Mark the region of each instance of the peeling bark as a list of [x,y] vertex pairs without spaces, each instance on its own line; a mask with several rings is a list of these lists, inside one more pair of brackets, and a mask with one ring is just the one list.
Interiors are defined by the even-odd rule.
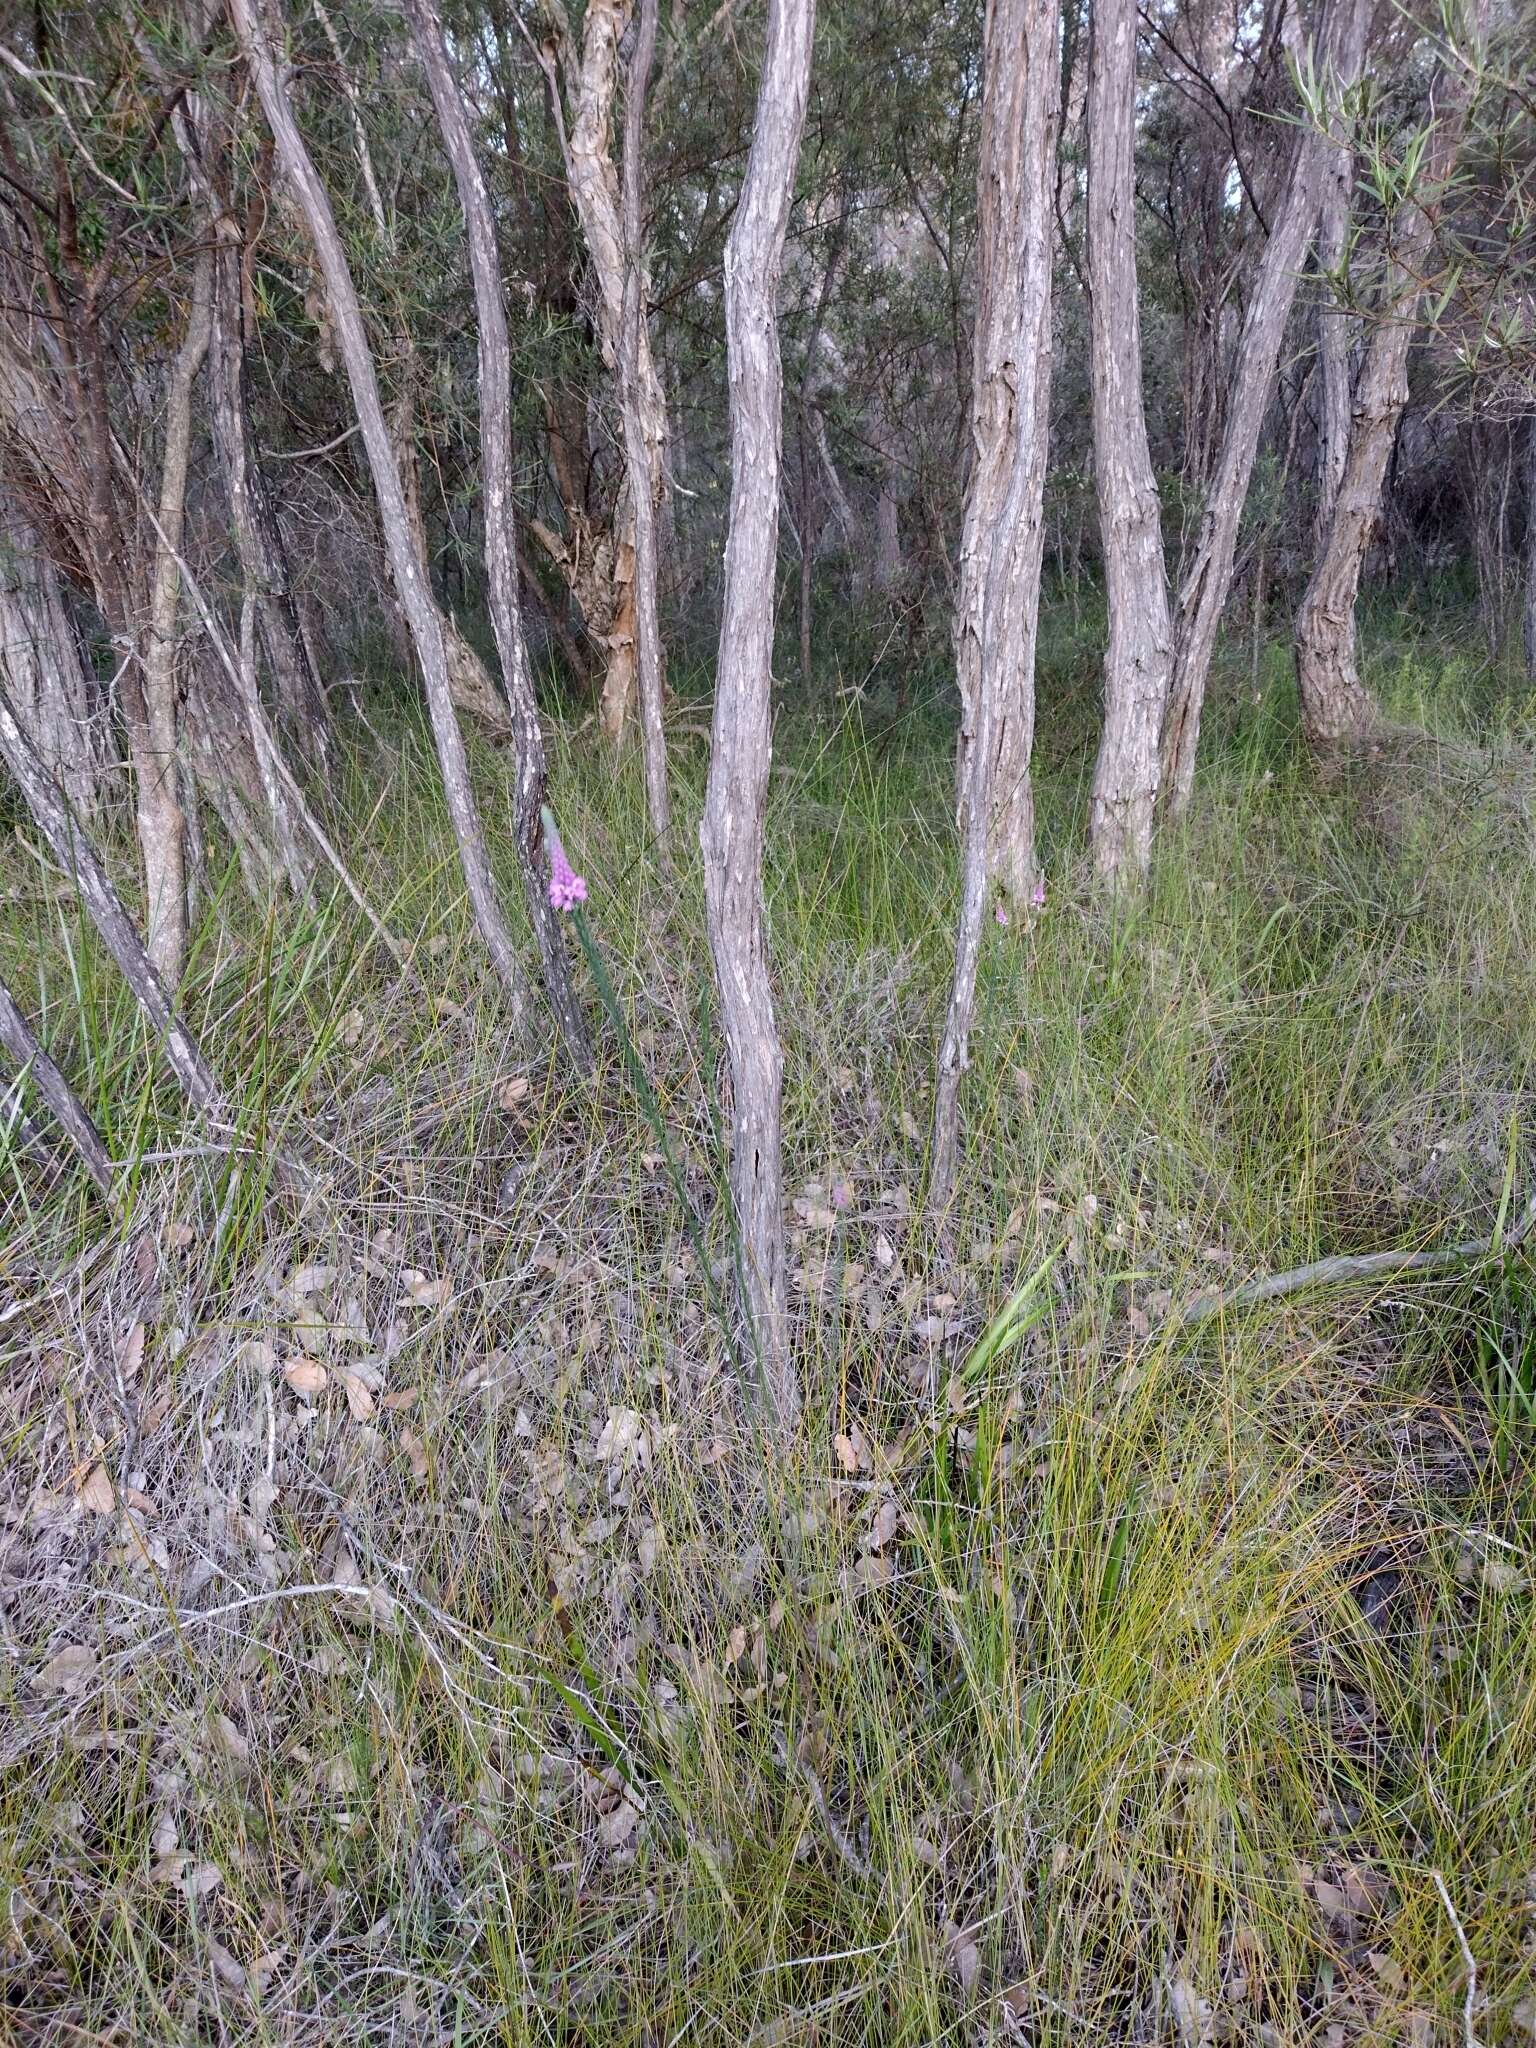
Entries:
[[1434,125],[1424,174],[1425,190],[1407,197],[1394,222],[1385,282],[1386,301],[1366,345],[1355,383],[1349,435],[1325,538],[1296,619],[1295,654],[1304,738],[1314,752],[1326,754],[1366,740],[1379,722],[1376,704],[1359,673],[1356,656],[1356,609],[1360,579],[1371,538],[1380,519],[1383,483],[1409,392],[1408,363],[1435,232],[1433,209],[1456,167],[1476,68],[1453,59],[1439,64],[1431,90]]
[[1043,493],[1049,420],[1053,208],[1060,92],[1059,14],[1053,0],[988,0],[985,20],[979,180],[979,286],[972,396],[973,463],[962,538],[955,641],[962,700],[960,766],[961,896],[953,980],[938,1060],[930,1182],[930,1202],[942,1213],[954,1194],[960,1151],[959,1091],[966,1066],[981,948],[990,902],[1027,914],[1037,879],[1029,764],[1034,722],[1034,660],[1043,542]]
[[110,1205],[114,1199],[113,1165],[101,1136],[77,1094],[39,1041],[8,988],[0,980],[0,1043],[19,1067],[29,1073],[35,1087],[78,1152],[93,1183]]
[[1160,768],[1159,738],[1172,668],[1172,636],[1159,499],[1147,434],[1143,396],[1135,224],[1135,122],[1137,13],[1135,0],[1092,0],[1088,94],[1088,237],[1095,473],[1104,557],[1109,630],[1104,669],[1104,725],[1092,792],[1090,840],[1095,870],[1106,879],[1142,877],[1149,862]]
[[95,701],[96,693],[65,605],[58,574],[41,550],[41,540],[18,510],[0,497],[0,670],[16,710],[48,770],[63,786],[74,809],[83,819],[93,820],[104,806],[108,760],[104,723]]
[[766,41],[750,156],[726,250],[725,284],[732,464],[730,520],[707,795],[700,836],[704,858],[707,918],[731,1082],[732,1190],[744,1269],[746,1305],[775,1423],[786,1434],[799,1418],[799,1387],[788,1347],[781,1147],[782,1056],[768,968],[762,878],[764,823],[771,758],[771,671],[782,443],[782,376],[777,296],[809,87],[815,0],[769,0]]

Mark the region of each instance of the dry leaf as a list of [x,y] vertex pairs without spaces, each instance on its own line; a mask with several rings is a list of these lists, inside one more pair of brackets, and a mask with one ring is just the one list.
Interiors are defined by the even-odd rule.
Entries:
[[428,1471],[428,1459],[423,1441],[408,1428],[402,1428],[400,1435],[401,1448],[409,1462],[413,1476],[418,1482],[426,1479]]
[[631,1460],[643,1466],[648,1462],[649,1445],[643,1416],[637,1411],[626,1407],[614,1406],[609,1408],[607,1417],[596,1443],[596,1456],[615,1462],[627,1462]]
[[354,1370],[338,1369],[337,1375],[342,1384],[352,1419],[359,1421],[369,1421],[375,1413],[375,1403],[373,1395],[362,1379]]
[[502,1109],[512,1113],[528,1100],[531,1092],[531,1082],[527,1076],[515,1076],[504,1082],[498,1090],[498,1100]]
[[981,1960],[978,1946],[972,1930],[956,1928],[951,1922],[945,1929],[946,1959],[947,1965],[965,1993],[973,1991],[980,1974]]
[[68,1645],[57,1652],[37,1673],[36,1684],[40,1690],[75,1697],[84,1691],[96,1670],[98,1661],[95,1649],[85,1645]]
[[453,1300],[453,1283],[449,1276],[431,1278],[419,1271],[408,1269],[401,1274],[401,1282],[407,1296],[415,1305],[430,1308],[446,1308]]
[[604,1847],[610,1850],[622,1847],[634,1833],[641,1817],[639,1810],[624,1796],[612,1810],[599,1820],[599,1835]]
[[329,1376],[326,1366],[301,1354],[289,1360],[282,1368],[282,1376],[293,1391],[306,1401],[325,1389]]
[[90,1469],[78,1490],[77,1499],[86,1511],[100,1515],[110,1515],[115,1512],[116,1503],[111,1478],[104,1463],[97,1461]]
[[144,1323],[140,1321],[134,1324],[125,1335],[118,1353],[118,1370],[121,1381],[125,1384],[131,1384],[136,1380],[141,1367],[145,1348],[146,1332]]
[[215,1974],[224,1985],[235,1990],[243,1989],[246,1981],[246,1972],[229,1951],[211,1937],[207,1937],[208,1952]]
[[846,1474],[854,1474],[860,1469],[861,1461],[858,1448],[852,1438],[848,1434],[839,1433],[833,1438],[834,1449],[840,1465]]
[[387,1412],[398,1412],[408,1409],[418,1399],[419,1389],[414,1386],[383,1395],[380,1405]]
[[360,1042],[364,1032],[365,1024],[364,1014],[361,1008],[353,1007],[346,1012],[340,1020],[338,1027],[338,1038],[345,1049],[355,1049]]

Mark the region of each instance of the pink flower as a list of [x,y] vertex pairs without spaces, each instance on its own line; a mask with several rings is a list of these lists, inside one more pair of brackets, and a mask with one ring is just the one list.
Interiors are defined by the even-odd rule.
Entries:
[[1005,927],[1010,923],[1008,911],[1002,902],[998,902],[994,909],[994,919],[999,926]]
[[1033,906],[1037,909],[1044,908],[1046,901],[1046,885],[1043,877],[1038,879],[1033,889],[1031,899]]
[[562,912],[569,912],[588,899],[586,880],[572,869],[559,835],[547,811],[544,815],[545,840],[550,862],[549,900],[553,908]]

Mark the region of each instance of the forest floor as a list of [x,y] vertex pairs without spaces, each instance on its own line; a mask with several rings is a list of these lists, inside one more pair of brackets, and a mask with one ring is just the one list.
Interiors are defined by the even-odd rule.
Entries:
[[[1134,912],[1094,902],[1079,880],[1085,754],[1049,709],[1074,656],[1065,630],[1043,659],[1045,910],[988,940],[960,1217],[941,1241],[922,1214],[926,1130],[954,907],[948,721],[871,693],[785,709],[772,796],[770,906],[784,1037],[793,1296],[808,1414],[794,1455],[769,1455],[741,1398],[670,1184],[610,1033],[594,1081],[511,1039],[467,918],[422,724],[370,696],[345,800],[360,875],[414,951],[425,990],[403,988],[340,905],[253,911],[232,879],[204,900],[185,1006],[239,1107],[231,1150],[200,1153],[62,879],[8,817],[3,965],[121,1157],[140,1159],[130,1226],[0,1145],[0,1900],[0,2036],[33,2042],[793,2044],[1068,2043],[1467,2044],[1536,2037],[1536,1428],[1513,1380],[1536,1373],[1532,1270],[1308,1295],[1182,1327],[1170,1303],[1339,1250],[1442,1244],[1489,1232],[1530,1189],[1536,1120],[1535,699],[1474,705],[1455,643],[1379,634],[1372,673],[1395,714],[1439,734],[1341,788],[1321,789],[1295,751],[1282,649],[1229,669],[1195,815]],[[579,734],[557,737],[556,792],[598,940],[722,1260],[717,1070],[694,838],[705,749],[684,709],[674,737],[682,879],[664,885],[648,853],[637,776],[611,777]],[[508,882],[506,765],[481,749],[476,768]]]

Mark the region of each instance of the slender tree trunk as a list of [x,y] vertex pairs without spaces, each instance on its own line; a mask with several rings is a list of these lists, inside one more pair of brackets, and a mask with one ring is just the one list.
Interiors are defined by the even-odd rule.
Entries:
[[411,537],[409,515],[356,291],[328,197],[299,130],[258,11],[261,0],[230,0],[230,10],[285,172],[301,206],[324,278],[376,491],[393,576],[422,671],[450,816],[477,925],[519,1023],[527,1019],[528,991],[505,920],[487,854],[452,696],[442,622]]
[[1522,634],[1525,665],[1529,675],[1536,680],[1536,413],[1528,423],[1525,486],[1525,575],[1523,601]]
[[726,250],[725,288],[732,460],[732,491],[708,786],[701,830],[709,937],[717,978],[732,1094],[732,1189],[745,1269],[747,1304],[777,1426],[788,1432],[798,1417],[800,1396],[787,1342],[781,1139],[782,1058],[768,967],[762,877],[764,822],[771,756],[771,667],[782,427],[782,368],[777,320],[777,294],[809,87],[815,0],[769,0],[766,43],[750,156]]
[[[1330,286],[1322,286],[1316,318],[1319,377],[1319,403],[1316,502],[1313,529],[1314,552],[1323,548],[1343,472],[1348,443],[1352,402],[1351,323],[1330,301]],[[1317,235],[1317,264],[1325,278],[1337,277],[1348,253],[1354,174],[1354,153],[1343,144],[1332,152],[1327,162]]]
[[[1194,549],[1180,587],[1175,616],[1174,673],[1162,744],[1162,805],[1168,817],[1182,816],[1192,797],[1201,712],[1220,621],[1230,591],[1236,540],[1265,416],[1271,400],[1277,363],[1302,264],[1317,222],[1324,178],[1335,142],[1306,127],[1299,132],[1285,193],[1273,218],[1240,336],[1223,440]],[[1334,90],[1358,77],[1369,22],[1370,0],[1336,0],[1325,44],[1330,53]]]
[[972,392],[972,464],[962,534],[954,634],[962,716],[959,756],[960,809],[965,813],[984,696],[995,695],[989,754],[979,767],[988,807],[987,877],[1008,907],[1026,913],[1037,879],[1030,763],[1034,722],[1034,660],[1043,541],[1043,490],[1048,438],[1056,138],[1059,124],[1059,17],[1047,0],[988,0],[985,20],[978,201],[978,285]]
[[1424,175],[1426,189],[1407,198],[1396,219],[1386,275],[1386,299],[1365,348],[1355,383],[1350,434],[1326,536],[1296,619],[1295,651],[1303,733],[1313,751],[1326,754],[1367,739],[1379,720],[1374,700],[1360,678],[1356,657],[1356,610],[1360,579],[1370,542],[1380,518],[1383,484],[1409,390],[1408,363],[1434,237],[1433,207],[1456,168],[1476,66],[1454,62],[1440,64],[1431,90],[1434,124]]
[[1060,77],[1059,12],[1053,0],[988,0],[985,20],[979,178],[978,301],[972,395],[973,462],[962,537],[955,642],[961,693],[960,802],[962,885],[953,981],[938,1062],[930,1185],[931,1204],[942,1213],[954,1194],[960,1151],[959,1093],[968,1053],[981,948],[989,905],[1001,916],[1028,911],[1037,881],[1029,763],[1034,723],[1034,660],[1043,542],[1043,495],[1049,416],[1053,212]]
[[590,1058],[587,1028],[571,983],[560,916],[550,902],[545,876],[541,811],[547,792],[546,757],[519,606],[511,420],[511,355],[492,208],[458,83],[450,66],[441,21],[432,0],[405,0],[405,8],[455,177],[466,225],[477,312],[480,417],[487,571],[492,617],[512,724],[515,761],[515,834],[529,917],[539,943],[546,994],[568,1046],[584,1065]]
[[658,0],[638,0],[634,45],[627,73],[623,135],[622,216],[624,246],[621,405],[634,520],[634,577],[639,701],[644,769],[652,831],[663,850],[671,833],[671,816],[663,719],[665,680],[659,609],[659,521],[664,489],[665,400],[648,333],[648,281],[643,222],[645,104],[656,44]]
[[797,439],[800,498],[799,528],[801,549],[797,615],[799,672],[802,684],[809,687],[813,663],[813,581],[816,546],[816,514],[808,453],[805,415],[803,406]]
[[1092,0],[1087,111],[1089,163],[1088,230],[1095,472],[1105,566],[1109,632],[1104,672],[1104,726],[1093,786],[1090,838],[1095,869],[1106,879],[1141,878],[1149,862],[1160,767],[1159,740],[1172,666],[1172,637],[1159,500],[1148,440],[1143,399],[1135,227],[1135,125],[1137,8],[1134,0]]
[[145,880],[148,953],[161,979],[174,989],[182,975],[187,933],[185,830],[179,790],[177,692],[179,558],[191,437],[193,388],[207,353],[210,328],[211,257],[206,249],[196,259],[192,296],[185,333],[171,372],[167,396],[161,485],[148,614],[140,656],[144,717],[128,722],[136,777],[137,826]]
[[110,1204],[114,1193],[112,1162],[101,1137],[79,1097],[35,1035],[8,988],[0,980],[0,1044],[20,1068],[29,1071],[34,1085],[75,1147],[97,1189]]
[[165,1048],[167,1059],[189,1101],[216,1123],[223,1115],[223,1106],[214,1078],[194,1038],[176,1013],[164,985],[91,844],[73,816],[64,793],[48,773],[21,726],[6,692],[0,685],[0,758],[4,758],[32,815],[59,864],[72,876],[90,918]]

